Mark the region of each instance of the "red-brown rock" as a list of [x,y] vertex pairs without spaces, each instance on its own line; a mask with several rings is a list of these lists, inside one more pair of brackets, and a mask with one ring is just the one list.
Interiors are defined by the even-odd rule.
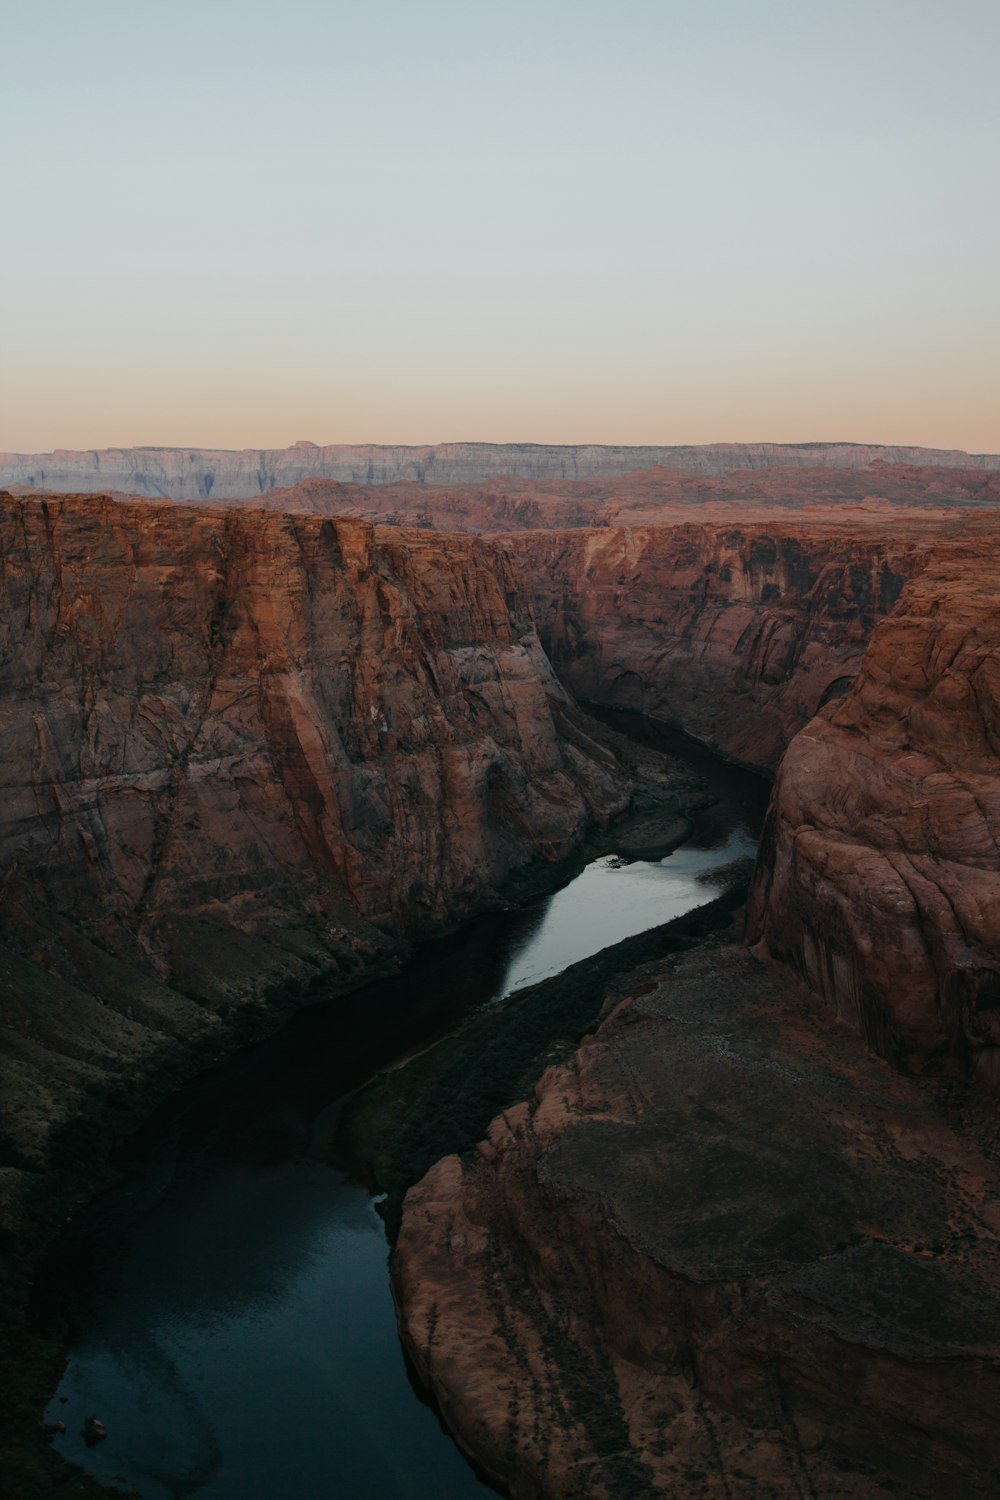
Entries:
[[613,759],[603,747],[581,748],[560,736],[559,721],[572,712],[538,645],[528,604],[506,555],[478,539],[371,529],[366,523],[79,500],[7,502],[0,535],[5,596],[0,721],[5,779],[0,826],[2,860],[36,885],[50,907],[104,930],[116,919],[151,943],[169,915],[207,915],[248,928],[268,922],[382,923],[397,929],[445,918],[480,901],[512,868],[539,853],[555,858],[568,852],[590,819],[620,809],[628,795]]
[[507,537],[531,593],[542,639],[559,676],[578,698],[603,706],[636,711],[677,726],[725,755],[763,769],[773,769],[791,738],[830,697],[846,689],[857,671],[873,626],[893,607],[906,579],[927,563],[935,527],[913,525],[887,541],[882,528],[847,517],[839,524],[826,516],[799,520],[625,527]]
[[751,907],[751,939],[792,968],[880,1053],[905,1066],[944,1065],[1000,1084],[1000,583],[1000,559],[992,537],[940,545],[924,570],[908,584],[893,614],[877,627],[852,691],[811,723],[792,743],[779,771]]
[[407,1195],[393,1281],[406,1345],[461,1444],[519,1500],[629,1500],[674,1494],[693,1500],[876,1500],[995,1496],[1000,1488],[993,1428],[1000,1391],[1000,1220],[997,1171],[950,1127],[918,1087],[865,1054],[852,1037],[817,1016],[795,984],[738,948],[712,944],[667,970],[636,974],[635,991],[574,1057],[543,1075],[531,1100],[498,1116],[475,1159],[445,1158]]
[[613,752],[593,738],[555,679],[538,643],[527,601],[507,554],[476,538],[374,529],[366,522],[113,502],[103,497],[15,501],[0,502],[0,955],[1,1179],[45,1167],[77,1111],[114,1089],[133,1115],[161,1095],[186,1047],[217,1050],[266,1011],[276,1019],[300,997],[354,984],[400,940],[488,902],[507,874],[534,858],[568,855],[587,828],[625,808],[633,784]]

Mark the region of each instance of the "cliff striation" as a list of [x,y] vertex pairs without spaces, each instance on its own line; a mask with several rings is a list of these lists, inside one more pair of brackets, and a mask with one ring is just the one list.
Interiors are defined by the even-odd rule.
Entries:
[[417,446],[365,445],[327,445],[299,442],[286,449],[215,450],[153,447],[55,451],[44,455],[0,454],[0,485],[26,485],[50,491],[83,492],[110,489],[154,497],[203,502],[257,496],[315,477],[367,486],[410,481],[429,485],[478,484],[501,476],[569,480],[598,475],[615,475],[659,465],[701,476],[779,467],[855,468],[879,461],[990,472],[1000,470],[1000,455],[970,455],[959,451],[840,443],[629,446],[460,443]]
[[773,770],[793,735],[830,699],[845,690],[857,672],[872,628],[893,608],[906,580],[927,564],[933,533],[914,525],[887,541],[884,528],[851,518],[839,525],[819,517],[763,522],[621,527],[562,533],[535,533],[507,538],[530,590],[542,640],[559,676],[578,698],[606,707],[636,711],[677,726],[727,756],[761,769]]
[[218,1047],[239,1022],[277,1000],[289,1006],[318,984],[349,983],[400,948],[400,935],[427,930],[490,900],[505,877],[537,856],[556,860],[572,851],[591,822],[605,822],[629,803],[630,776],[606,744],[595,740],[555,679],[538,643],[528,602],[505,552],[477,539],[374,529],[365,522],[112,502],[103,497],[19,501],[7,496],[0,506],[0,779],[0,963],[6,995],[0,1041],[4,1078],[0,1169],[42,1169],[77,1107],[113,1087],[126,1112],[170,1086],[170,1058],[187,1043]]
[[781,767],[764,837],[750,912],[750,938],[791,968],[877,1051],[904,1066],[934,1065],[1000,1085],[1000,602],[1000,567],[995,546],[957,542],[939,546],[923,571],[908,584],[893,614],[875,629],[860,675],[846,696],[816,719],[793,741]]
[[518,1500],[620,1500],[675,1493],[703,1499],[943,1500],[1000,1493],[990,1411],[1000,1392],[1000,1204],[995,1091],[1000,1082],[1000,599],[995,523],[963,517],[960,526],[884,534],[826,524],[627,528],[509,538],[534,592],[541,627],[563,676],[582,696],[667,717],[743,759],[773,765],[786,742],[760,852],[748,919],[756,954],[722,940],[625,978],[626,997],[569,1061],[545,1073],[530,1099],[498,1116],[474,1156],[443,1158],[406,1197],[393,1273],[402,1329],[416,1366],[461,1442]]

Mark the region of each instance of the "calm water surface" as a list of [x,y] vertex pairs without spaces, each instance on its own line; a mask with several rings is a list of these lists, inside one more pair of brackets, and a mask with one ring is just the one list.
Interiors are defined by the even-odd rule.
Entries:
[[[712,898],[725,865],[752,851],[762,809],[762,784],[707,762],[720,802],[699,819],[693,839],[661,862],[597,860],[558,893],[521,912],[485,918],[454,939],[425,947],[401,976],[300,1014],[282,1033],[204,1077],[164,1110],[136,1140],[128,1181],[87,1211],[77,1253],[98,1268],[77,1341],[48,1416],[68,1424],[59,1450],[105,1480],[117,1477],[148,1500],[467,1500],[490,1495],[411,1384],[396,1332],[383,1228],[369,1192],[320,1159],[319,1143],[336,1100],[370,1073],[480,1007]],[[106,1422],[107,1440],[88,1451],[79,1431],[91,1412]]]

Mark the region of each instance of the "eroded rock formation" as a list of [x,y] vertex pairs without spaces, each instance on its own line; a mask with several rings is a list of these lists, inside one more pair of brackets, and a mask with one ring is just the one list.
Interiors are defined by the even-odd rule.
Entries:
[[853,1500],[996,1495],[1000,1480],[992,1431],[1000,1384],[1000,1221],[997,1171],[955,1133],[916,1086],[865,1054],[851,1037],[817,1014],[793,982],[737,947],[718,944],[633,977],[633,993],[569,1062],[545,1073],[530,1100],[498,1117],[476,1156],[444,1158],[407,1196],[393,1276],[406,1344],[461,1443],[519,1500],[626,1500],[678,1494],[693,1500]]
[[750,938],[792,968],[880,1053],[905,1066],[942,1065],[957,1073],[970,1069],[996,1087],[1000,1082],[1000,564],[994,542],[940,544],[930,562],[906,588],[893,614],[875,629],[860,675],[847,695],[810,724],[793,742],[782,764],[765,834],[751,908]]
[[772,770],[792,737],[830,697],[844,691],[856,674],[872,628],[895,605],[906,579],[927,564],[931,542],[918,528],[887,540],[882,527],[809,520],[621,527],[565,533],[540,533],[507,538],[531,591],[541,637],[559,676],[578,698],[606,707],[633,710],[676,725],[723,754],[759,768]]
[[[761,527],[630,529],[514,538],[560,671],[581,695],[669,717],[744,759],[774,760],[787,739],[762,846],[749,920],[758,955],[717,944],[635,976],[631,995],[569,1063],[548,1071],[529,1100],[497,1117],[476,1156],[441,1160],[406,1197],[394,1279],[407,1346],[460,1440],[519,1500],[667,1496],[845,1500],[996,1495],[1000,1487],[989,1409],[1000,1393],[1000,1199],[994,1093],[1000,1072],[1000,598],[995,523],[963,517],[961,531],[897,538]],[[923,1087],[888,1065],[924,1072]]]
[[475,538],[374,529],[365,522],[112,502],[100,496],[44,501],[5,499],[0,510],[0,568],[5,607],[0,625],[0,966],[6,988],[0,1047],[4,1070],[1,1166],[44,1167],[54,1132],[113,1079],[132,1097],[182,1042],[221,1041],[233,1017],[264,1003],[275,987],[288,1005],[318,978],[351,981],[399,939],[482,904],[510,872],[535,857],[565,856],[592,821],[603,822],[627,805],[632,784],[613,752],[593,738],[555,679],[537,641],[528,604],[506,554]]

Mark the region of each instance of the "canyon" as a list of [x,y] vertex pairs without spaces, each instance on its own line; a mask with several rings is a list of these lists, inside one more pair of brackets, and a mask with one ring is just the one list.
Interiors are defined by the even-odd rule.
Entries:
[[1000,776],[1000,559],[993,541],[972,536],[937,547],[926,567],[905,588],[898,605],[874,630],[858,676],[845,696],[796,737],[781,765],[750,907],[749,939],[793,970],[878,1052],[903,1068],[936,1067],[994,1088],[1000,1083],[1000,861]]
[[147,1112],[181,1077],[322,991],[348,988],[398,962],[409,939],[494,902],[505,879],[532,861],[565,859],[589,830],[625,810],[637,782],[633,762],[583,719],[554,677],[537,641],[528,601],[504,552],[473,537],[438,538],[359,522],[117,504],[103,497],[30,502],[6,497],[0,507],[0,569],[6,606],[0,632],[0,740],[2,744],[0,962],[4,982],[0,1175],[4,1242],[16,1260],[40,1211],[48,1225],[92,1176],[101,1141]]
[[[659,469],[634,474],[636,450],[333,450],[264,465],[266,504],[251,488],[251,455],[220,455],[208,505],[196,504],[195,454],[136,449],[99,476],[134,491],[172,483],[172,503],[97,494],[3,497],[0,560],[7,607],[0,650],[3,1033],[2,1201],[10,1246],[101,1180],[79,1149],[105,1146],[197,1066],[317,995],[344,990],[399,961],[407,942],[505,898],[512,875],[568,858],[637,802],[678,818],[699,789],[578,709],[638,713],[776,778],[742,938],[741,923],[609,984],[602,1026],[495,1119],[478,1150],[441,1160],[406,1196],[393,1272],[405,1344],[460,1442],[512,1496],[872,1497],[997,1493],[990,1429],[1000,1369],[1000,1193],[995,1136],[1000,978],[1000,611],[997,606],[997,460],[841,445],[655,451]],[[88,456],[63,455],[65,475],[91,474]],[[0,473],[30,489],[40,469]]]
[[513,1497],[767,1497],[851,1500],[996,1495],[998,1478],[992,1432],[1000,1369],[1000,1225],[997,1168],[912,1083],[869,1056],[778,969],[762,965],[734,941],[739,932],[719,935],[686,957],[636,969],[621,978],[602,1026],[571,1058],[547,1070],[528,1099],[498,1114],[477,1152],[441,1159],[407,1195],[392,1270],[407,1348],[454,1432],[490,1475]]
[[[988,1435],[999,1364],[995,1020],[1000,939],[997,533],[992,517],[965,514],[958,528],[823,531],[823,524],[611,529],[513,538],[557,671],[582,699],[671,719],[732,756],[779,769],[748,907],[747,950],[722,936],[693,955],[624,976],[607,1000],[605,1024],[568,1060],[541,1077],[531,1097],[498,1115],[476,1154],[442,1159],[407,1195],[393,1272],[409,1353],[461,1440],[515,1496],[907,1496],[994,1495],[1000,1480]],[[898,1075],[849,1044],[835,1022],[853,1029]]]

